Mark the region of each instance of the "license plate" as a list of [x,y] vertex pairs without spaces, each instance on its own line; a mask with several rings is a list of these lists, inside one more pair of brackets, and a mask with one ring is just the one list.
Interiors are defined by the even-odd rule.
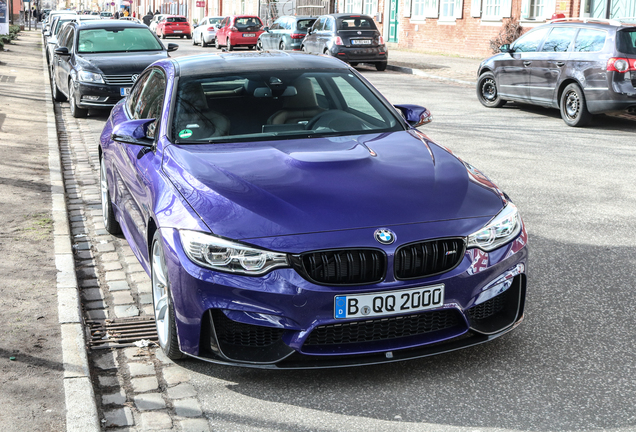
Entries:
[[368,45],[372,43],[372,41],[370,40],[353,40],[350,42],[354,45]]
[[175,30],[174,33],[181,33],[184,31],[179,30]]
[[256,36],[255,33],[247,33],[243,34],[243,37],[254,37]]
[[120,88],[120,95],[123,96],[128,96],[130,94],[131,88],[132,87],[128,87],[124,88]]
[[336,296],[334,304],[334,315],[336,319],[344,319],[368,317],[389,316],[403,314],[439,307],[444,304],[444,284],[390,292],[356,295]]

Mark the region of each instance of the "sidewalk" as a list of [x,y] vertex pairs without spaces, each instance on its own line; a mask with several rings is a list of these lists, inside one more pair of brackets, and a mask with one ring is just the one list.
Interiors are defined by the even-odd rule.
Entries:
[[61,431],[65,429],[64,372],[61,339],[61,328],[58,322],[57,277],[54,247],[51,177],[49,167],[49,134],[47,116],[47,86],[43,69],[41,32],[35,30],[21,32],[17,40],[5,47],[10,51],[0,52],[0,211],[3,227],[0,237],[0,324],[0,431]]
[[423,53],[411,50],[397,49],[389,49],[389,65],[387,69],[405,73],[413,74],[429,78],[455,82],[466,85],[475,85],[477,78],[477,71],[482,59],[451,56],[446,56]]

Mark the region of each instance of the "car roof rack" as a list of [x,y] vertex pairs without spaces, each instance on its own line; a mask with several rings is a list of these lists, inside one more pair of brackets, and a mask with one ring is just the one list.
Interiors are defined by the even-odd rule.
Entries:
[[608,19],[599,18],[579,17],[571,17],[567,18],[560,18],[548,21],[551,23],[559,22],[576,21],[580,21],[584,23],[604,23],[612,25],[620,26],[623,24],[620,20],[628,20],[633,18]]

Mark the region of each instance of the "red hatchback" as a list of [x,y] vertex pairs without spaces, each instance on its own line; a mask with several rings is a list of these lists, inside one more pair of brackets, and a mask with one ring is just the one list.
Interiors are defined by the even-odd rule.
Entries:
[[157,25],[156,30],[156,35],[164,39],[168,36],[172,36],[185,37],[189,39],[191,38],[191,28],[185,16],[173,15],[165,16]]
[[230,16],[225,18],[217,25],[218,29],[216,34],[215,45],[218,50],[222,46],[226,46],[228,51],[232,51],[234,47],[241,46],[246,46],[252,50],[256,45],[259,37],[263,32],[263,24],[261,20],[258,16],[240,15],[238,16]]

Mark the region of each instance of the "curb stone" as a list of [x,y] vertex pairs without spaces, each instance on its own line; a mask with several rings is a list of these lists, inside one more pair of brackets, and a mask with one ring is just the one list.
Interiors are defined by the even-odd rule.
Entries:
[[95,396],[91,380],[86,347],[84,328],[79,299],[79,293],[71,244],[70,230],[68,225],[69,217],[66,206],[66,201],[55,116],[48,76],[48,68],[43,50],[42,55],[46,102],[50,182],[51,188],[55,262],[58,273],[57,278],[58,321],[61,327],[63,363],[64,367],[64,386],[66,413],[66,432],[96,432],[101,431]]
[[432,74],[425,72],[419,69],[405,67],[392,65],[387,65],[387,70],[390,70],[398,72],[420,76],[427,78],[446,81],[449,81],[461,84],[473,86],[476,85],[476,82],[461,80],[452,78],[444,77]]

